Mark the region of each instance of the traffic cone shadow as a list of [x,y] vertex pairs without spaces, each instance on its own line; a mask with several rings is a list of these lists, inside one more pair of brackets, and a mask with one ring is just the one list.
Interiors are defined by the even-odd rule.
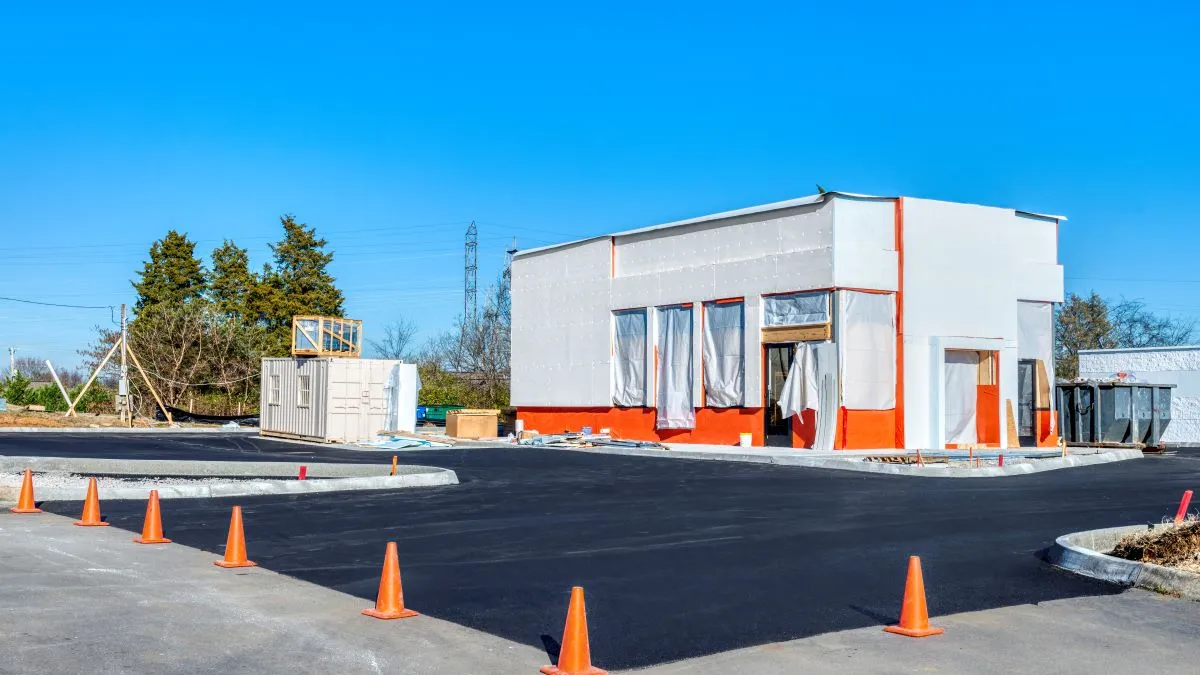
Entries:
[[944,633],[944,629],[930,626],[928,616],[921,564],[919,556],[910,556],[908,571],[899,624],[885,627],[884,631],[910,637],[925,637]]
[[10,509],[11,512],[17,514],[29,514],[43,512],[35,505],[32,474],[30,469],[25,469],[17,506]]
[[134,543],[145,544],[160,544],[169,543],[172,541],[164,537],[161,519],[161,513],[159,501],[159,494],[157,490],[151,490],[149,496],[143,528],[141,536],[133,539]]
[[224,568],[236,568],[253,567],[257,564],[247,559],[241,506],[233,506],[231,520],[228,532],[224,558],[213,563]]
[[386,548],[380,583],[377,595],[377,600],[374,608],[362,610],[362,614],[379,619],[397,619],[418,616],[418,612],[405,608],[398,559],[397,546],[396,542],[388,542]]
[[74,525],[79,526],[92,527],[107,526],[110,524],[103,521],[101,517],[98,493],[97,479],[93,476],[89,481],[82,514],[79,521],[74,522]]
[[594,667],[590,660],[590,650],[583,587],[576,586],[572,588],[563,637],[556,665],[546,665],[539,671],[545,675],[606,675],[607,671]]

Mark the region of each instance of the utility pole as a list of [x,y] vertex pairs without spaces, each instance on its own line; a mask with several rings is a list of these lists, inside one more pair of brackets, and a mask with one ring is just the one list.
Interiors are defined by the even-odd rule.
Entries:
[[472,221],[466,232],[464,263],[464,309],[463,318],[464,332],[468,326],[473,328],[477,320],[477,245],[478,241],[476,223]]
[[15,364],[15,353],[18,348],[10,346],[9,348],[10,360],[10,377],[14,377],[16,373]]
[[121,335],[120,340],[120,370],[117,405],[121,423],[128,422],[132,427],[132,416],[129,409],[128,388],[127,337],[127,305],[122,303],[120,313],[121,317],[120,322]]

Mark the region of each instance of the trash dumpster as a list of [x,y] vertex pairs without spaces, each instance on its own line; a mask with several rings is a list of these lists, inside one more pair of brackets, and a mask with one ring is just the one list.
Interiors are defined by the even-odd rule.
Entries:
[[1171,402],[1173,385],[1135,383],[1110,381],[1089,381],[1056,384],[1057,408],[1061,413],[1062,427],[1060,432],[1069,445],[1109,445],[1135,447],[1157,446],[1171,419]]
[[[447,422],[446,417],[448,412],[455,410],[461,410],[465,406],[453,405],[427,405],[418,407],[418,421],[434,424],[443,425]],[[421,409],[424,408],[424,416],[422,417]]]

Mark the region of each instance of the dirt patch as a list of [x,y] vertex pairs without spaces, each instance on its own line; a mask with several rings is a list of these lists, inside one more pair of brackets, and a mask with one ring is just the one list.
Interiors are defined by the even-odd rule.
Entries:
[[1169,527],[1127,536],[1120,540],[1110,555],[1120,558],[1140,562],[1146,562],[1200,573],[1200,521],[1191,520],[1178,527]]
[[[17,427],[68,428],[109,428],[125,426],[117,415],[105,414],[80,413],[75,416],[67,417],[61,412],[12,411],[0,412],[0,430]],[[166,423],[138,417],[133,423],[133,428],[165,428],[171,426]],[[193,423],[184,423],[176,426],[191,428],[213,427],[217,425]]]

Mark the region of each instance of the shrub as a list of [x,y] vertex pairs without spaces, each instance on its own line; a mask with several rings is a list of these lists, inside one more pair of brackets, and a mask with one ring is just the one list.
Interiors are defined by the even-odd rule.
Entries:
[[30,380],[23,375],[18,371],[5,380],[1,389],[0,387],[0,396],[3,396],[11,405],[26,405],[31,392],[29,388]]

